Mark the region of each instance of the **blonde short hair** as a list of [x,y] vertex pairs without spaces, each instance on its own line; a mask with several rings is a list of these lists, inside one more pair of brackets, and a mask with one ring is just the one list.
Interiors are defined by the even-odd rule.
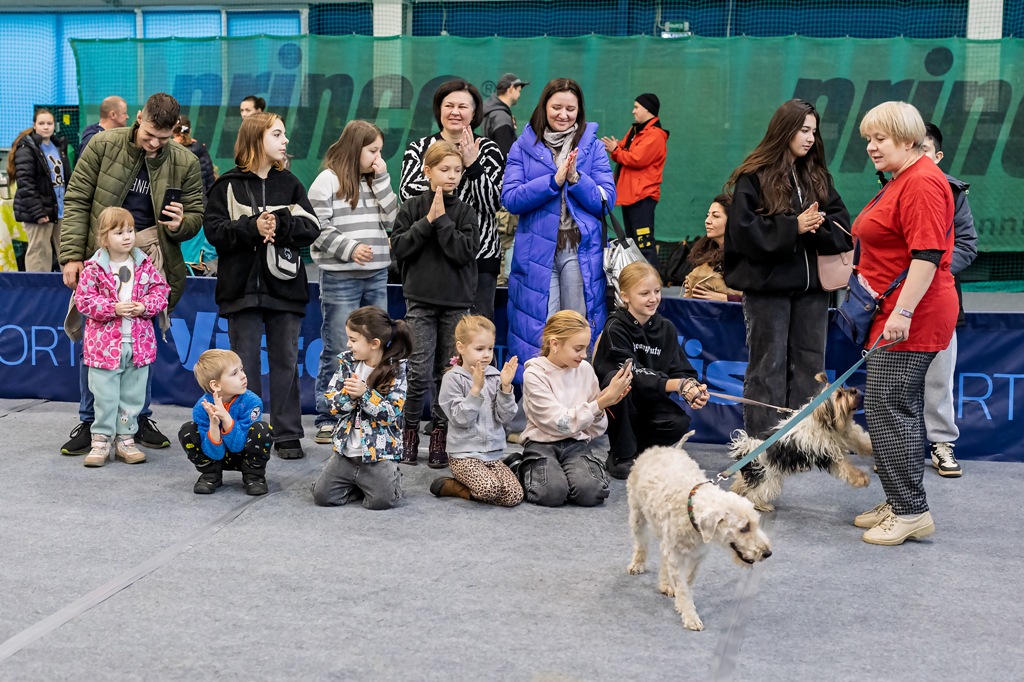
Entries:
[[134,228],[135,225],[133,216],[126,208],[110,206],[104,209],[99,215],[97,229],[97,246],[105,248],[106,246],[107,235],[113,230],[120,227],[126,226]]
[[619,291],[627,294],[643,282],[649,278],[655,279],[660,287],[662,284],[660,273],[648,261],[634,261],[623,268],[619,275],[618,282]]
[[241,359],[236,353],[230,350],[218,349],[209,349],[201,354],[194,367],[194,376],[204,392],[211,392],[211,382],[215,380],[219,381],[225,372],[234,364],[241,364]]
[[584,331],[590,331],[590,325],[584,316],[574,310],[562,310],[552,315],[547,321],[542,333],[541,347],[540,354],[545,357],[549,356],[551,349],[550,345],[553,339],[564,341]]
[[859,130],[862,137],[868,138],[872,132],[881,132],[898,143],[912,142],[915,147],[920,147],[923,143],[925,135],[925,125],[922,117],[918,110],[911,104],[900,101],[889,101],[878,105],[867,112],[861,122]]

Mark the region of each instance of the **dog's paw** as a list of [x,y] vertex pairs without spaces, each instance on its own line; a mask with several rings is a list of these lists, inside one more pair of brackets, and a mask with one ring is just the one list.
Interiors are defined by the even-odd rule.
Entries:
[[675,591],[673,586],[667,583],[660,583],[658,588],[661,593],[669,597],[675,597]]
[[770,513],[775,511],[775,507],[773,504],[766,502],[762,502],[754,504],[755,508],[758,512],[765,513]]
[[684,627],[690,630],[697,631],[703,631],[704,626],[701,620],[698,616],[695,615],[691,616],[683,616],[682,619]]
[[850,475],[850,482],[853,487],[858,488],[868,487],[870,481],[870,476],[865,472],[856,467]]
[[634,562],[629,565],[628,570],[629,575],[637,575],[645,573],[645,566],[643,562]]

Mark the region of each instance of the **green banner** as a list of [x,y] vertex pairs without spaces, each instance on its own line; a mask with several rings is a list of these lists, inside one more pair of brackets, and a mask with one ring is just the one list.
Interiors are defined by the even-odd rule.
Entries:
[[406,141],[436,131],[431,105],[435,87],[454,76],[468,79],[488,97],[501,73],[512,71],[530,83],[514,111],[522,127],[528,120],[545,81],[561,75],[579,80],[585,93],[587,119],[600,123],[600,134],[622,137],[630,125],[633,98],[648,91],[660,97],[662,123],[672,133],[657,223],[659,240],[701,234],[706,209],[733,169],[759,141],[776,106],[794,96],[813,101],[822,113],[821,130],[836,186],[855,215],[873,195],[878,185],[857,129],[865,111],[890,98],[912,102],[945,133],[943,169],[972,184],[970,197],[983,251],[1024,251],[1024,106],[1024,41],[1013,39],[987,42],[959,41],[784,38],[676,39],[610,37],[505,39],[331,37],[258,37],[247,38],[91,41],[72,40],[77,63],[80,98],[86,123],[96,120],[99,101],[110,94],[123,96],[133,112],[154,92],[167,91],[177,97],[193,124],[195,137],[206,143],[221,171],[231,168],[241,100],[248,95],[262,96],[286,121],[294,170],[307,185],[316,175],[324,152],[351,118],[374,120],[385,132],[385,157],[396,179]]

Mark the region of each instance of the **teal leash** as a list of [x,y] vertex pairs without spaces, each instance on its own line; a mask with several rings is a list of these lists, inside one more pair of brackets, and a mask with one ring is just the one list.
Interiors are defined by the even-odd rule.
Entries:
[[880,334],[870,349],[862,354],[861,359],[833,382],[820,394],[792,417],[774,433],[751,452],[717,475],[713,482],[717,484],[725,481],[783,437],[824,402],[872,355],[899,342],[897,341],[881,345],[882,337]]

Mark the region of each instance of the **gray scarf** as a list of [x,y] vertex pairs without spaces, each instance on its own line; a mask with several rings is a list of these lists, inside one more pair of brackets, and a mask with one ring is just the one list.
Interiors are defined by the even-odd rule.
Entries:
[[[565,189],[563,185],[559,230],[557,238],[557,250],[576,250],[581,238],[579,228],[570,213],[568,208]],[[575,123],[570,129],[559,133],[546,128],[543,134],[544,143],[553,153],[556,170],[564,164],[572,150],[572,141],[578,128]]]

